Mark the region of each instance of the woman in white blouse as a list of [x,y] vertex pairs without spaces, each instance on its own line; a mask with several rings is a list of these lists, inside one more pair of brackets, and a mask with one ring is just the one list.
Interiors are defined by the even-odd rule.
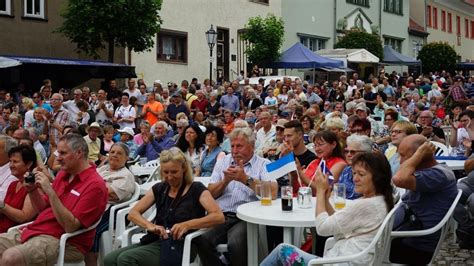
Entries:
[[193,174],[198,174],[199,170],[201,156],[204,149],[205,138],[204,134],[200,128],[198,124],[194,123],[186,127],[176,143],[176,145],[184,154],[188,156],[191,162],[192,166]]
[[[316,231],[323,236],[329,236],[333,235],[336,241],[333,247],[327,252],[326,257],[336,257],[358,253],[369,245],[388,212],[392,209],[394,204],[392,194],[390,165],[384,156],[380,153],[370,153],[364,152],[356,155],[353,159],[353,177],[356,192],[363,196],[351,202],[341,210],[335,211],[329,202],[329,197],[331,193],[327,177],[318,170],[315,178],[317,194],[316,217]],[[317,256],[307,253],[290,244],[282,243],[273,250],[264,260],[261,264],[262,266],[273,265],[305,265]],[[371,265],[372,255],[368,255],[355,263],[365,265]]]

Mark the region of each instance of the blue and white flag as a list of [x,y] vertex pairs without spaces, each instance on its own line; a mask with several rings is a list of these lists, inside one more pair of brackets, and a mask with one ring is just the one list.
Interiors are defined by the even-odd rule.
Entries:
[[294,160],[294,155],[292,152],[282,157],[276,161],[272,163],[266,165],[267,172],[268,172],[270,177],[276,179],[289,173],[297,170],[296,165],[295,158]]

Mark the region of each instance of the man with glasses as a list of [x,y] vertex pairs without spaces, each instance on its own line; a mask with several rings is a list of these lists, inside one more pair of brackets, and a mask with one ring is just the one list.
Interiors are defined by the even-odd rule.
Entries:
[[50,112],[52,111],[52,106],[51,108],[50,104],[44,102],[43,94],[42,96],[39,92],[35,92],[33,95],[33,102],[35,103],[34,108],[35,109],[39,107],[41,107],[47,111]]
[[147,158],[148,161],[154,160],[158,158],[160,153],[164,150],[170,149],[171,147],[175,146],[175,143],[171,137],[168,133],[168,126],[166,122],[162,121],[159,121],[153,126],[154,130],[154,134],[147,132],[142,132],[143,144],[139,147],[136,154],[142,157]]
[[434,117],[433,113],[430,111],[426,110],[421,112],[419,117],[418,120],[419,124],[417,126],[418,133],[424,136],[430,140],[430,141],[434,141],[439,142],[446,145],[444,132],[441,128],[437,127],[434,127],[432,124]]
[[81,101],[82,101],[82,90],[80,89],[75,89],[74,92],[73,99],[65,102],[63,102],[63,106],[69,113],[72,120],[73,121],[77,121],[77,116],[80,111],[76,104]]
[[268,112],[262,112],[259,117],[259,122],[260,128],[257,132],[256,137],[256,141],[255,150],[257,155],[262,156],[263,156],[263,150],[264,148],[269,146],[274,138],[275,138],[276,131],[275,127],[272,123],[272,115]]
[[59,141],[60,137],[60,133],[62,133],[64,127],[70,125],[71,118],[69,113],[62,107],[63,99],[62,95],[58,93],[52,94],[51,103],[53,110],[51,113],[47,114],[49,121],[49,129],[50,139],[52,138],[51,144],[55,146]]

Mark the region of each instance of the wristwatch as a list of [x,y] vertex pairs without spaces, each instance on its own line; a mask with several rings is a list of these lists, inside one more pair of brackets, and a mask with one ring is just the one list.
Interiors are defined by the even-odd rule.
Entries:
[[254,184],[254,179],[252,177],[248,177],[247,182],[246,180],[246,184],[249,188],[250,187]]

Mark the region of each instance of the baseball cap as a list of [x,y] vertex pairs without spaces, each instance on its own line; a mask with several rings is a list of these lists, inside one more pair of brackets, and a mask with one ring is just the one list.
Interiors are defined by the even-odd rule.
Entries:
[[290,121],[286,119],[278,119],[276,126],[276,128],[284,128],[284,125],[288,122]]

